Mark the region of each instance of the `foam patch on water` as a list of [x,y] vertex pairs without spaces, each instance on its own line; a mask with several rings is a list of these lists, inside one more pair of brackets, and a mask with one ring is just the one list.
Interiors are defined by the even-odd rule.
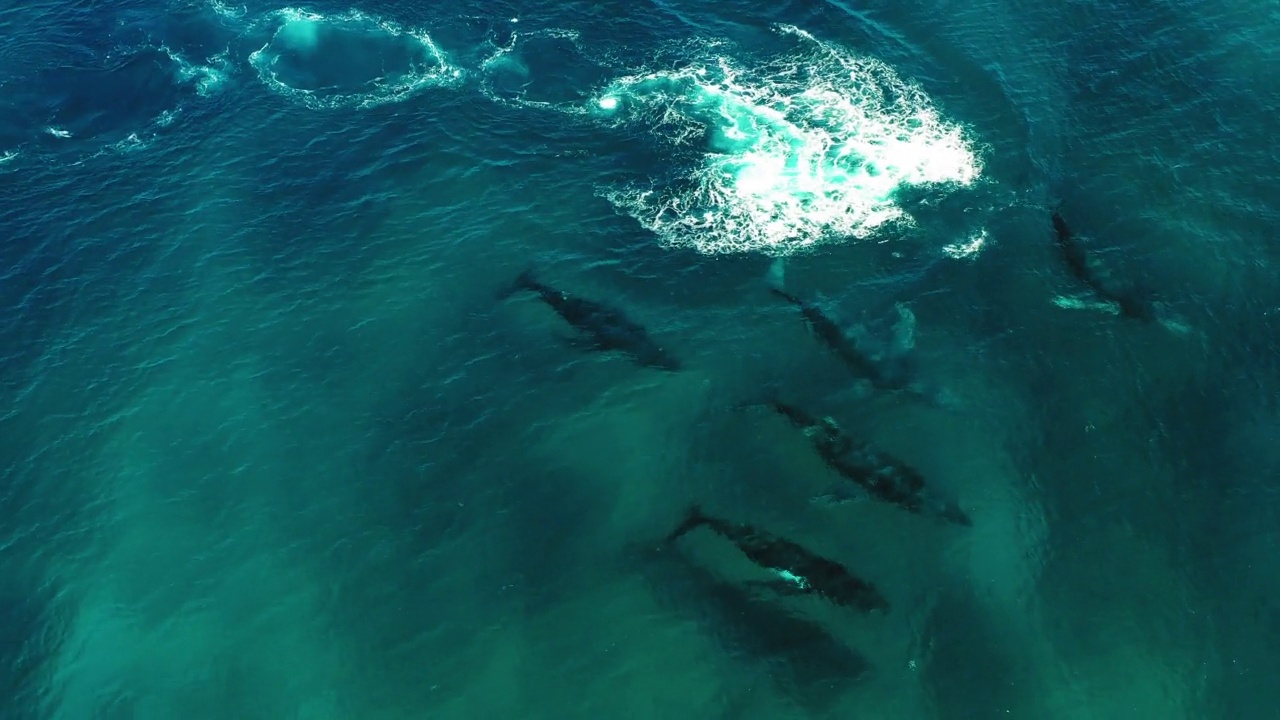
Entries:
[[240,20],[247,14],[247,7],[243,5],[235,6],[229,5],[221,0],[210,0],[209,6],[213,12],[222,18],[230,20]]
[[296,8],[283,8],[267,17],[277,27],[268,42],[250,55],[249,60],[267,86],[312,108],[369,107],[400,101],[428,88],[452,85],[462,77],[462,71],[449,63],[444,53],[426,32],[402,27],[391,21],[354,10],[341,15],[325,15]]
[[955,243],[947,245],[942,248],[943,252],[949,257],[954,259],[975,258],[982,250],[985,246],[988,239],[988,233],[984,228],[973,235],[966,241],[962,243]]
[[194,85],[199,96],[208,97],[223,86],[230,72],[230,61],[225,51],[207,59],[207,64],[192,63],[184,55],[165,46],[161,46],[160,50],[166,53],[177,67],[177,75],[180,82]]
[[944,119],[923,90],[877,59],[858,55],[785,24],[775,29],[796,41],[792,52],[748,68],[721,54],[722,44],[703,44],[699,57],[691,57],[677,69],[648,70],[616,79],[590,100],[594,115],[614,125],[640,123],[657,130],[670,145],[704,148],[700,163],[677,180],[644,187],[606,188],[602,194],[671,246],[692,248],[707,254],[747,252],[786,255],[824,243],[868,238],[891,222],[912,223],[912,219],[896,204],[895,193],[907,186],[958,187],[972,184],[981,174],[981,161],[964,127]]

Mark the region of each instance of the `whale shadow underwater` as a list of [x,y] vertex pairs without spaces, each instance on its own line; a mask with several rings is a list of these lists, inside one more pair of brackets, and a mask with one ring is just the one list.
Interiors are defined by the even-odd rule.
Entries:
[[539,281],[531,269],[526,269],[498,296],[501,301],[523,292],[532,292],[567,323],[577,331],[578,335],[566,340],[567,344],[578,349],[603,352],[619,352],[641,366],[672,372],[680,371],[682,364],[669,350],[655,340],[643,326],[630,319],[622,310],[600,301],[574,295]]
[[790,613],[776,598],[766,598],[745,585],[723,579],[676,548],[666,545],[643,550],[641,574],[651,587],[655,599],[663,609],[692,620],[726,654],[742,664],[742,676],[765,675],[773,687],[807,713],[820,715],[828,711],[843,694],[866,678],[874,668],[868,659],[833,636],[821,623]]

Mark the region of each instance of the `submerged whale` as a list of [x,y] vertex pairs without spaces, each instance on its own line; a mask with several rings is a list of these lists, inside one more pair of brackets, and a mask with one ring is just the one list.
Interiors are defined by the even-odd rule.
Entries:
[[640,365],[676,372],[681,366],[678,360],[650,337],[644,327],[628,319],[621,311],[594,300],[578,297],[540,282],[534,276],[532,270],[524,270],[505,293],[504,297],[523,291],[534,292],[563,319],[583,335],[581,345],[597,351],[619,351]]
[[964,526],[972,526],[972,520],[956,503],[936,497],[927,487],[923,475],[905,462],[877,448],[869,442],[856,439],[847,433],[830,417],[818,418],[796,407],[774,399],[769,402],[770,407],[803,431],[810,439],[819,455],[830,468],[855,484],[856,490],[841,488],[816,498],[820,503],[835,504],[860,499],[863,495],[896,505],[914,514],[936,518]]
[[1078,241],[1058,210],[1054,210],[1051,217],[1058,249],[1062,260],[1073,277],[1086,286],[1100,299],[1113,306],[1122,317],[1147,321],[1154,320],[1156,316],[1154,305],[1150,301],[1131,288],[1121,287],[1109,280],[1096,261],[1089,256],[1084,246]]
[[860,378],[870,383],[873,388],[882,392],[908,394],[940,407],[954,406],[955,402],[944,390],[928,386],[913,376],[906,354],[914,345],[915,317],[904,305],[898,305],[899,319],[894,328],[892,341],[887,347],[875,348],[876,344],[867,338],[865,330],[857,326],[844,327],[818,305],[785,289],[783,258],[773,261],[766,278],[770,292],[795,306],[814,335],[821,342]]
[[817,305],[789,292],[784,288],[782,259],[778,259],[771,265],[767,280],[770,291],[775,295],[795,305],[815,336],[858,375],[870,381],[877,389],[893,391],[906,389],[907,379],[901,370],[884,361],[879,361],[860,348],[857,342],[832,318]]
[[793,613],[783,606],[753,592],[743,584],[725,579],[679,552],[669,552],[666,546],[642,550],[642,573],[650,583],[654,596],[667,610],[680,613],[717,641],[741,673],[760,673],[811,714],[820,715],[828,711],[848,688],[869,676],[874,669],[869,659],[837,638],[824,625],[802,613]]
[[688,512],[682,523],[668,535],[667,542],[671,543],[698,527],[705,526],[731,542],[749,559],[758,566],[776,573],[779,578],[768,585],[786,594],[816,595],[837,604],[865,612],[886,611],[890,608],[887,601],[872,584],[856,577],[840,564],[817,555],[797,544],[746,524],[734,524],[706,514],[696,504]]

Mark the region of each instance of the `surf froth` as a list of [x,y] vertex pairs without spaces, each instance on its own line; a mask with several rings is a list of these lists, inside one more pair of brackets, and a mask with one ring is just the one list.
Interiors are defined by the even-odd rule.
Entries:
[[614,124],[642,123],[654,128],[670,146],[705,145],[701,161],[672,184],[603,188],[603,195],[670,246],[689,247],[708,254],[748,252],[787,255],[824,243],[866,239],[891,222],[913,222],[894,199],[897,191],[906,186],[966,186],[981,176],[982,162],[966,129],[945,119],[921,87],[898,76],[892,68],[875,58],[857,55],[784,24],[777,31],[796,40],[792,51],[751,68],[719,53],[722,44],[704,44],[701,55],[679,69],[646,70],[616,79],[591,100],[594,114]]

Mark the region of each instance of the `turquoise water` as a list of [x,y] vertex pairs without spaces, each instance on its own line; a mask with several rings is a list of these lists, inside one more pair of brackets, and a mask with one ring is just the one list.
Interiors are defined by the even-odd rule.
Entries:
[[[1273,559],[1280,532],[1280,286],[1275,273],[1280,158],[1275,149],[1279,15],[1266,3],[1069,4],[897,2],[366,4],[292,6],[138,0],[118,3],[21,3],[0,17],[0,539],[0,718],[803,718],[1269,718],[1280,705],[1280,571]],[[972,528],[938,523],[871,500],[829,506],[810,501],[839,482],[800,431],[754,404],[774,392],[906,461],[972,518]],[[886,596],[889,612],[867,616],[812,598],[757,591],[761,571],[707,531],[661,546],[693,503],[734,523],[752,523],[840,563]],[[682,362],[678,373],[642,367],[616,352],[589,352],[534,294],[502,295],[529,267],[549,286],[619,307]],[[786,288],[829,311],[852,337],[895,358],[946,403],[868,389],[768,287],[775,260],[784,258]],[[1156,322],[1119,317],[1060,261],[1049,216],[1057,207],[1110,279],[1156,300]]]

